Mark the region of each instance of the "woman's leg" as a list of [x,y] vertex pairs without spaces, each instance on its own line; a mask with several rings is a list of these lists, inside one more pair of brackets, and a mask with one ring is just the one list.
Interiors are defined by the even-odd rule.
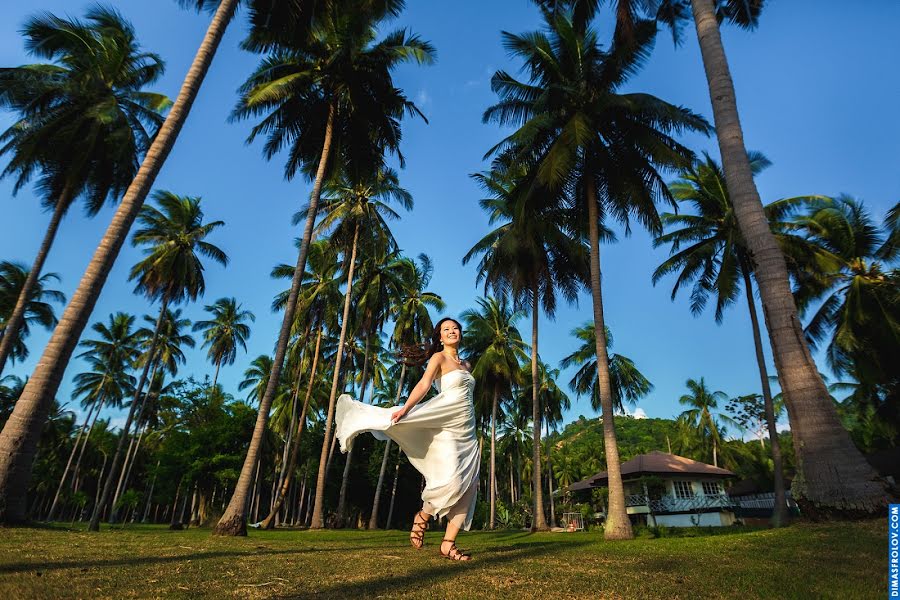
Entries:
[[466,522],[471,504],[474,500],[474,496],[477,492],[477,484],[473,483],[469,489],[450,510],[447,515],[448,521],[444,537],[442,541],[440,550],[443,555],[460,560],[471,560],[470,556],[459,551],[455,546],[455,541],[460,530]]
[[410,534],[410,542],[413,547],[420,549],[424,544],[424,534],[427,529],[427,525],[432,515],[436,512],[434,508],[429,502],[425,502],[422,509],[414,516],[413,524]]

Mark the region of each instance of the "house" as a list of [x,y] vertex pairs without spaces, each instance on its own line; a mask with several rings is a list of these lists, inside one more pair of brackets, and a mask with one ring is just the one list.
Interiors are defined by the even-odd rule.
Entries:
[[[621,465],[627,512],[633,524],[644,524],[652,526],[727,526],[735,523],[735,502],[725,493],[724,482],[736,475],[730,471],[684,457],[658,451],[636,456]],[[602,472],[569,486],[568,491],[607,487],[609,478],[606,472]]]

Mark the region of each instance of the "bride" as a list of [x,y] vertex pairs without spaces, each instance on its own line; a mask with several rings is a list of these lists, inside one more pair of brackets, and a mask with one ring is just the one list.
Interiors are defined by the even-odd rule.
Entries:
[[[473,403],[474,380],[468,362],[460,360],[458,353],[462,332],[460,324],[452,318],[443,318],[437,324],[433,332],[426,371],[402,407],[382,408],[358,402],[345,394],[339,397],[336,408],[336,432],[342,452],[346,452],[358,434],[369,431],[378,439],[392,439],[402,448],[411,463],[424,477],[426,484],[422,493],[423,507],[415,516],[410,536],[411,544],[416,548],[422,548],[428,521],[433,516],[448,518],[446,532],[440,548],[441,555],[451,560],[470,560],[471,556],[456,547],[455,541],[460,529],[469,530],[476,502],[480,457],[475,432],[475,419]],[[427,402],[419,404],[433,382],[440,393]]]

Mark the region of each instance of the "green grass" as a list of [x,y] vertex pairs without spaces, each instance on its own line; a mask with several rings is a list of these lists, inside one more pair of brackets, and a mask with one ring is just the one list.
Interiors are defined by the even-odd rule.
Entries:
[[436,554],[440,531],[428,531],[425,550],[412,550],[403,531],[252,531],[248,538],[217,538],[201,528],[178,532],[152,526],[106,529],[98,535],[60,527],[0,529],[0,598],[265,598],[480,598],[878,598],[887,595],[886,551],[887,527],[883,521],[818,525],[798,524],[779,530],[722,529],[654,539],[647,537],[628,542],[605,542],[600,533],[581,533],[473,532],[460,536],[460,545],[475,554],[472,563],[451,563]]

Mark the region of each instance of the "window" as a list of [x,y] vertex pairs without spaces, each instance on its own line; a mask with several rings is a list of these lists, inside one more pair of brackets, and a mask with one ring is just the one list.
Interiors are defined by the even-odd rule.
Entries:
[[690,481],[674,481],[675,494],[677,498],[690,498],[694,496],[692,484]]
[[705,496],[720,495],[723,493],[720,482],[702,482],[703,492]]

